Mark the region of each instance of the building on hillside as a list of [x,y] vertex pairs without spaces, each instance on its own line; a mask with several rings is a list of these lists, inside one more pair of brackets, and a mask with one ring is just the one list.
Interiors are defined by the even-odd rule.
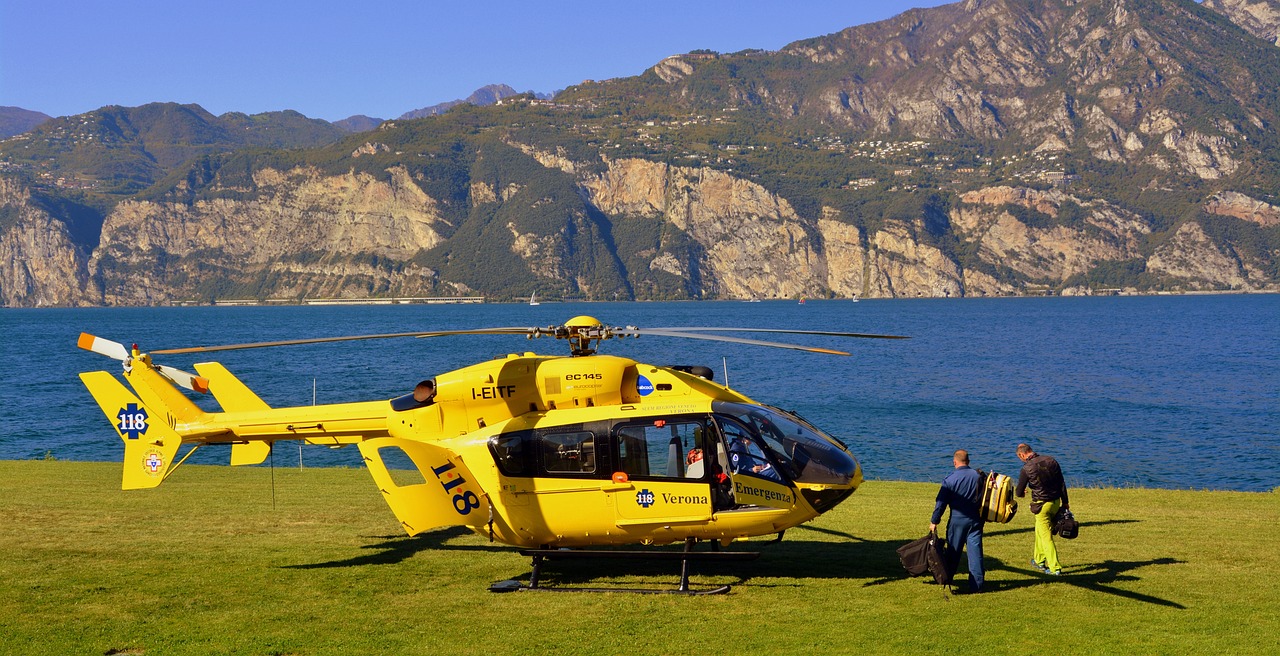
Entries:
[[1042,171],[1041,178],[1051,184],[1064,186],[1072,182],[1080,180],[1080,176],[1076,174],[1071,174],[1061,171]]

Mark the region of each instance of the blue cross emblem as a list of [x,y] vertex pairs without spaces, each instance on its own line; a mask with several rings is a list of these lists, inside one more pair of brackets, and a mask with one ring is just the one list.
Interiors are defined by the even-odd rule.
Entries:
[[636,493],[637,504],[646,509],[655,503],[655,494],[647,489],[643,489]]
[[148,414],[145,408],[140,408],[134,403],[129,403],[126,407],[119,410],[118,415],[119,422],[118,427],[120,433],[130,439],[136,439],[147,432],[148,426]]

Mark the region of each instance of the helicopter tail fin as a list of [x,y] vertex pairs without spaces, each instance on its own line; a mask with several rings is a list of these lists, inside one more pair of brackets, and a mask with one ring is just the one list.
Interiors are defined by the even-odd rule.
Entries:
[[180,436],[162,418],[166,416],[150,408],[131,392],[112,375],[104,371],[81,373],[81,379],[107,417],[113,424],[124,443],[125,450],[122,490],[153,488],[160,484],[171,467],[182,440]]
[[[209,381],[209,390],[222,408],[229,412],[270,410],[270,406],[259,397],[220,363],[214,362],[194,364],[196,371]],[[268,442],[251,441],[246,443],[237,443],[232,445],[230,462],[231,466],[262,464],[271,452],[272,444]]]
[[209,381],[209,391],[223,408],[228,411],[248,411],[269,410],[270,406],[254,393],[248,387],[221,364],[216,362],[196,363],[194,368],[205,378]]

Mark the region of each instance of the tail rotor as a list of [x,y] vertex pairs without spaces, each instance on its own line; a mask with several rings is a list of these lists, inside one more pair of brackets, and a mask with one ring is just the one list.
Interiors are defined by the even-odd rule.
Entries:
[[206,378],[169,366],[149,362],[149,357],[139,353],[136,343],[131,350],[120,343],[82,332],[76,344],[81,348],[122,362],[126,372],[130,370],[136,358],[146,358],[151,367],[173,383],[186,389],[202,393],[209,393],[209,382]]

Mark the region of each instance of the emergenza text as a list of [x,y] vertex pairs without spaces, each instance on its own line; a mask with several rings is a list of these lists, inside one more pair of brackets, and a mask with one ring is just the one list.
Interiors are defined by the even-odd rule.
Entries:
[[769,500],[776,500],[791,503],[793,498],[789,492],[781,492],[745,485],[735,480],[734,484],[735,494],[745,494]]

